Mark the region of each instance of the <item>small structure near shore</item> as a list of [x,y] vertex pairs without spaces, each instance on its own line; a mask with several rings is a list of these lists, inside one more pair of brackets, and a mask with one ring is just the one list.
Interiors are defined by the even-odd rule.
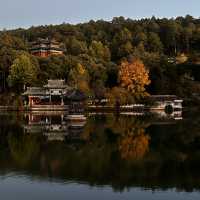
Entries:
[[75,89],[76,90],[71,90],[64,98],[64,100],[65,104],[69,105],[70,111],[71,113],[76,114],[82,113],[84,110],[85,105],[85,101],[87,97],[86,96],[83,92],[80,91]]
[[183,100],[178,97],[175,95],[152,95],[147,98],[148,103],[149,101],[151,105],[148,106],[150,110],[165,110],[167,109],[178,110],[182,109],[182,106]]
[[22,95],[26,97],[27,97],[28,103],[28,109],[33,110],[66,110],[69,108],[68,107],[64,102],[64,96],[66,96],[71,89],[68,85],[66,85],[64,80],[48,80],[48,83],[42,87],[31,87],[27,88],[27,91]]
[[69,105],[69,114],[66,118],[67,120],[72,121],[84,122],[86,121],[86,117],[84,116],[84,112],[86,96],[84,93],[78,90],[74,90],[66,96],[64,102]]

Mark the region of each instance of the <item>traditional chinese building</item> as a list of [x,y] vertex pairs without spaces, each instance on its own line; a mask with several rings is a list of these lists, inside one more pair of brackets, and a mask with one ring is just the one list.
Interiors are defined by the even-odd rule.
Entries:
[[79,114],[84,112],[84,111],[86,96],[84,93],[78,90],[71,90],[68,94],[64,99],[65,103],[69,105],[71,115],[72,114]]
[[30,50],[32,55],[33,55],[41,57],[47,57],[51,55],[62,55],[63,53],[63,49],[61,48],[61,44],[55,41],[56,40],[44,39],[39,39],[36,41],[31,43],[31,48]]
[[66,85],[64,80],[48,80],[48,83],[42,87],[28,87],[25,93],[23,94],[26,98],[25,105],[27,105],[30,110],[68,110],[68,106],[64,103],[64,97],[67,96],[67,95],[71,89],[68,85]]

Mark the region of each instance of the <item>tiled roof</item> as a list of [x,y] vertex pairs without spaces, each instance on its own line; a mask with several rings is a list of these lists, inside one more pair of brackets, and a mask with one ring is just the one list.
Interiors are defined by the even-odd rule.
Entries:
[[44,88],[59,88],[64,89],[64,88],[68,89],[69,87],[70,86],[66,85],[64,80],[48,80],[48,82],[45,86],[44,84]]
[[79,101],[84,100],[86,99],[86,95],[82,92],[78,90],[74,90],[72,91],[67,94],[67,99],[75,101]]
[[45,95],[49,95],[49,89],[62,89],[64,95],[65,94],[70,90],[72,89],[71,87],[66,84],[64,80],[48,80],[48,83],[42,87],[28,87],[26,91],[23,95],[36,95],[40,96]]
[[39,50],[51,50],[64,51],[64,49],[60,47],[64,44],[58,42],[53,39],[43,39],[39,38],[35,41],[30,43],[31,46],[30,50],[32,51]]
[[35,41],[31,43],[34,45],[37,44],[60,44],[58,42],[53,39],[48,39],[50,38],[45,39],[39,38]]
[[58,51],[62,51],[64,50],[58,47],[50,47],[52,46],[44,47],[40,47],[36,46],[38,47],[33,47],[32,46],[31,51],[37,51],[42,50],[49,51],[54,50]]
[[46,90],[44,88],[40,87],[28,87],[26,91],[26,93],[25,91],[23,95],[45,95],[46,94]]

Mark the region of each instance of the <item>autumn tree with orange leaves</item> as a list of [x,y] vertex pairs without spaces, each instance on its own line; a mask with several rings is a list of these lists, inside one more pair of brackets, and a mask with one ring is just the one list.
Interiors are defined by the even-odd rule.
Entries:
[[131,62],[125,61],[124,61],[121,63],[119,71],[119,81],[122,87],[124,88],[133,95],[135,99],[140,99],[140,98],[145,96],[148,95],[148,94],[145,89],[145,85],[146,86],[150,84],[149,76],[149,72],[145,67],[142,61],[138,59],[135,60]]

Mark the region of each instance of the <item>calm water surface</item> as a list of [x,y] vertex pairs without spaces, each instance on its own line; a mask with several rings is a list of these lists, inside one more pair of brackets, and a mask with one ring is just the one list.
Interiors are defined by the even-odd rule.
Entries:
[[176,113],[167,116],[163,113],[152,115],[130,116],[125,113],[121,115],[117,116],[110,114],[87,114],[87,122],[71,122],[67,120],[65,113],[0,113],[0,193],[1,199],[7,200],[57,199],[61,200],[68,199],[95,199],[99,200],[106,199],[112,200],[125,199],[151,199],[160,200],[175,199],[179,200],[188,199],[200,199],[200,113],[196,112]]

